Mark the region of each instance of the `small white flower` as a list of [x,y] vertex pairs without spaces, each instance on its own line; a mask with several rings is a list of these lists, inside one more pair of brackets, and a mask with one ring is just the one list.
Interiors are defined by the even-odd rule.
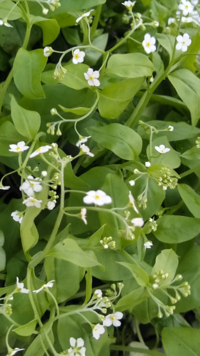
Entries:
[[141,227],[144,225],[144,221],[143,218],[135,218],[131,220],[131,222],[134,226]]
[[155,283],[152,285],[153,289],[158,289],[159,285],[156,283]]
[[48,173],[46,172],[48,171],[42,171],[41,174],[43,177],[46,177]]
[[84,13],[79,17],[76,19],[76,23],[77,23],[83,19],[85,17],[89,17],[92,11],[94,11],[94,9],[93,9],[89,11]]
[[43,50],[43,53],[45,57],[49,57],[53,52],[53,51],[52,47],[50,47],[46,46]]
[[81,211],[81,218],[85,225],[86,224],[87,226],[87,221],[86,217],[87,209],[86,208],[82,208]]
[[24,283],[20,283],[19,280],[18,276],[17,278],[16,276],[16,284],[17,292],[23,293],[24,294],[28,294],[29,292],[29,290],[25,288],[24,287]]
[[14,356],[17,352],[22,351],[25,349],[14,348],[16,349],[9,349],[8,354],[5,356]]
[[82,154],[86,154],[92,157],[94,157],[94,154],[90,152],[90,151],[89,147],[84,144],[80,145],[81,152]]
[[25,180],[25,182],[21,185],[20,190],[25,192],[29,197],[32,197],[34,194],[34,192],[40,192],[42,189],[41,181],[40,178],[34,178],[34,177],[30,175],[26,177],[30,180]]
[[54,209],[56,204],[54,204],[56,203],[52,201],[48,201],[47,204],[48,211],[49,210],[53,210]]
[[132,10],[133,6],[135,5],[136,1],[131,2],[133,1],[123,1],[125,2],[121,4],[124,5],[128,10]]
[[168,25],[170,25],[175,22],[175,18],[171,17],[168,19]]
[[43,8],[42,12],[44,15],[48,15],[47,14],[49,11],[47,8]]
[[147,249],[150,249],[153,245],[154,244],[150,241],[148,241],[144,243],[144,247]]
[[144,39],[142,43],[142,44],[144,48],[144,49],[148,54],[156,51],[156,47],[155,45],[156,41],[155,37],[154,37],[147,33],[146,35],[145,33]]
[[6,190],[10,189],[10,186],[3,186],[1,182],[0,185],[0,190]]
[[84,51],[79,51],[81,50],[77,49],[73,52],[73,56],[72,61],[74,64],[82,63],[84,61],[85,53]]
[[82,143],[86,143],[91,136],[85,137],[80,136],[79,139],[79,140],[76,144],[77,147],[80,147]]
[[87,83],[91,86],[100,86],[100,81],[96,78],[99,78],[100,73],[98,72],[100,71],[93,71],[92,67],[91,69],[90,67],[87,72],[88,73],[84,73],[85,79],[89,82]]
[[189,23],[193,22],[193,19],[190,17],[184,17],[184,15],[181,19],[182,22],[185,23]]
[[93,336],[97,341],[100,337],[100,335],[102,335],[105,331],[105,329],[102,325],[98,324],[96,325],[95,325],[92,331],[93,335]]
[[182,36],[180,35],[176,37],[178,43],[176,44],[176,48],[177,50],[181,50],[182,52],[186,52],[192,41],[191,40],[188,34],[186,33]]
[[145,165],[148,169],[151,165],[151,163],[149,162],[145,162]]
[[103,290],[98,289],[96,291],[95,289],[94,295],[99,298],[101,298],[103,294],[102,291]]
[[158,146],[155,146],[156,151],[157,151],[162,154],[166,153],[170,151],[170,148],[166,148],[165,145],[160,144],[162,145]]
[[71,356],[85,356],[86,348],[84,346],[84,340],[81,338],[76,339],[72,337],[70,339],[70,346],[71,346],[69,350],[68,348],[68,355]]
[[134,180],[130,180],[129,183],[132,187],[133,186],[135,185],[135,181]]
[[30,197],[26,199],[23,201],[23,205],[24,203],[27,207],[31,207],[35,206],[37,208],[41,208],[41,206],[42,200],[38,200],[33,197]]
[[174,127],[170,125],[168,127],[168,131],[171,131],[171,133],[174,129]]
[[105,320],[103,322],[103,326],[107,326],[108,327],[112,325],[116,327],[118,327],[122,324],[121,323],[119,320],[123,318],[123,313],[119,312],[115,312],[117,313],[107,315],[105,318]]
[[21,223],[23,219],[22,215],[20,218],[19,211],[15,211],[11,213],[11,215],[14,221]]
[[186,16],[193,11],[194,7],[190,2],[186,0],[182,0],[178,7],[183,13],[184,16]]
[[199,1],[200,0],[191,0],[191,2],[193,5],[197,5]]
[[9,145],[10,149],[8,150],[11,152],[18,152],[16,153],[22,152],[30,148],[28,147],[30,146],[26,146],[24,141],[21,141],[16,144],[13,144]]
[[39,292],[44,290],[46,288],[52,288],[55,281],[56,280],[52,280],[47,283],[43,285],[42,286],[42,287],[37,290],[32,291],[35,293],[39,293]]
[[95,204],[99,206],[102,206],[106,204],[110,204],[112,202],[112,198],[110,196],[106,195],[106,193],[101,190],[97,190],[97,191],[92,190],[86,193],[87,194],[83,199],[84,203],[87,204]]
[[132,206],[136,213],[140,213],[139,212],[135,204],[135,200],[132,195],[130,190],[129,193],[129,204]]
[[10,27],[14,27],[8,23],[6,18],[2,20],[0,18],[0,26],[5,25],[3,26]]
[[42,146],[35,151],[30,155],[30,158],[34,157],[42,153],[46,153],[47,152],[51,149],[52,149],[52,146],[46,145],[47,146]]

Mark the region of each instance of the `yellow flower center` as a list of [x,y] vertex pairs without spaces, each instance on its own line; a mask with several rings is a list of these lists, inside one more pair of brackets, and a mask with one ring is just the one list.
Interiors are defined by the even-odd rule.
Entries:
[[100,197],[99,195],[95,195],[94,197],[97,201],[98,199],[99,201]]
[[35,183],[31,182],[30,185],[30,186],[34,187]]
[[90,76],[90,80],[93,80],[95,78],[92,76]]
[[79,54],[75,54],[74,56],[77,60],[79,58]]
[[41,148],[39,148],[35,151],[40,152],[41,150]]
[[113,321],[116,319],[114,318],[116,317],[112,316],[109,318]]
[[33,203],[35,203],[35,199],[31,199],[29,200]]
[[16,148],[17,152],[18,151],[21,149],[18,145]]
[[185,5],[186,10],[188,8],[190,7],[187,5]]
[[147,42],[146,45],[148,47],[150,47],[151,43],[149,42]]

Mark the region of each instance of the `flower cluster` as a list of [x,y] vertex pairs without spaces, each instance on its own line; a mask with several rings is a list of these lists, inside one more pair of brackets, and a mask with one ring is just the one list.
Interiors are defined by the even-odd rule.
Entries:
[[173,177],[173,174],[170,169],[166,167],[162,167],[160,171],[160,175],[157,179],[157,184],[162,187],[163,190],[167,190],[167,188],[174,189],[176,188],[178,181],[178,179]]
[[115,241],[112,240],[114,239],[110,236],[111,237],[104,237],[101,241],[100,239],[100,244],[102,245],[104,249],[110,249],[108,248],[113,249],[115,249]]

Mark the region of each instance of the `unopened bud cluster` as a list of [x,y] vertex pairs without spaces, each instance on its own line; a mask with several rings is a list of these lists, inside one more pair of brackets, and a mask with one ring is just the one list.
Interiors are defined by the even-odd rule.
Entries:
[[159,271],[152,276],[152,280],[151,281],[152,287],[154,290],[160,288],[160,285],[163,283],[161,282],[168,278],[169,274],[167,273],[165,273],[161,270]]
[[53,78],[56,80],[57,80],[61,81],[65,76],[65,75],[67,72],[67,70],[63,67],[62,66],[60,63],[58,63],[54,72]]
[[104,249],[110,249],[108,248],[112,249],[115,249],[115,240],[114,242],[111,236],[109,237],[105,237],[101,240],[100,241],[101,244]]
[[149,227],[150,227],[152,231],[156,231],[157,230],[157,226],[158,226],[156,221],[152,218],[150,218],[149,221]]
[[198,137],[195,142],[198,149],[199,147],[200,149],[200,137]]
[[163,190],[167,190],[167,188],[174,189],[176,188],[178,181],[178,179],[172,177],[170,169],[166,167],[163,167],[160,172],[160,174],[161,174],[159,178],[157,178],[157,184],[162,187]]
[[144,210],[146,209],[147,205],[147,197],[146,193],[147,195],[146,188],[145,191],[141,194],[138,196],[137,201],[138,207],[143,209]]

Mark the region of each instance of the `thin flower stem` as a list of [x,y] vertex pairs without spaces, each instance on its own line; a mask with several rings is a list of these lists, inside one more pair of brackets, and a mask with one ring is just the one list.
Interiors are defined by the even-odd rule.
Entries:
[[57,314],[59,317],[59,309],[58,304],[54,296],[47,287],[46,289],[46,293],[48,293],[50,295],[54,302],[56,309]]
[[142,335],[140,331],[139,324],[138,320],[135,318],[134,321],[135,326],[138,338],[140,342],[140,343],[145,345],[145,343],[143,339]]
[[98,26],[98,23],[100,18],[102,7],[102,5],[98,5],[96,8],[95,16],[93,22],[91,29],[90,35],[91,37],[91,41],[94,38],[95,32]]
[[125,37],[109,50],[107,52],[111,53],[112,52],[114,51],[124,43],[132,34],[136,29],[140,27],[142,23],[141,22],[140,20],[139,23],[132,29],[131,30]]

